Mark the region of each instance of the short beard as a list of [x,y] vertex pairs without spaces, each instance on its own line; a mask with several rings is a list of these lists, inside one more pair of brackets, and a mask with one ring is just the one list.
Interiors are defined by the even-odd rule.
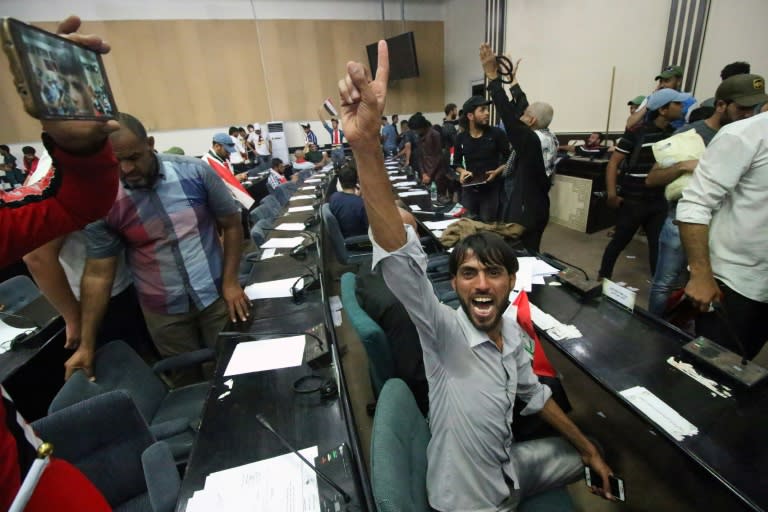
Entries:
[[470,312],[468,304],[462,299],[458,298],[461,306],[466,316],[477,330],[487,333],[495,329],[501,321],[504,313],[508,308],[510,303],[508,300],[503,303],[499,309],[499,312],[497,316],[490,326],[480,326],[476,324]]

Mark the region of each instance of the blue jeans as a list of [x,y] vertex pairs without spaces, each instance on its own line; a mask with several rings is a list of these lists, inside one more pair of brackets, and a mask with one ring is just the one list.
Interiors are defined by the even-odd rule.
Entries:
[[680,237],[678,226],[673,223],[674,219],[673,215],[668,215],[662,227],[659,237],[658,257],[655,271],[649,294],[649,312],[660,317],[665,311],[670,294],[685,285],[685,279],[687,260]]

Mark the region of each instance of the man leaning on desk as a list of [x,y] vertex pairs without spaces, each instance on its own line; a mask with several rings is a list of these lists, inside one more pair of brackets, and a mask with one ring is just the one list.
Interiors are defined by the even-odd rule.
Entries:
[[[381,40],[375,81],[359,62],[347,63],[347,76],[339,82],[343,125],[357,162],[361,189],[370,224],[374,266],[380,263],[386,283],[407,310],[419,333],[429,385],[431,439],[428,448],[427,488],[430,505],[440,511],[513,511],[524,497],[576,481],[582,473],[582,464],[588,464],[607,482],[611,470],[593,445],[551,399],[551,391],[533,375],[530,358],[521,344],[521,333],[507,299],[514,283],[517,260],[501,238],[483,233],[465,238],[451,253],[452,284],[463,306],[456,311],[439,302],[426,275],[426,256],[412,227],[405,227],[397,210],[380,149],[379,128],[386,97],[389,63],[387,44]],[[528,403],[523,415],[538,413],[563,436],[515,444],[511,431],[515,395]],[[608,489],[593,488],[595,492],[611,500]]]

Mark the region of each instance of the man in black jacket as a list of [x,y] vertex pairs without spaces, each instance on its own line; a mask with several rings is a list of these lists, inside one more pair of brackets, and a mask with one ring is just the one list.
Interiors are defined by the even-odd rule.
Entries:
[[520,240],[527,249],[538,252],[542,235],[549,219],[549,195],[550,181],[547,176],[543,159],[541,140],[531,127],[536,121],[535,117],[524,114],[528,108],[527,99],[517,83],[514,83],[510,91],[514,101],[510,101],[503,89],[502,84],[498,76],[496,57],[488,44],[484,43],[480,49],[480,59],[488,81],[488,90],[499,115],[503,122],[513,150],[509,163],[504,172],[504,186],[501,192],[499,221],[509,223],[513,222],[523,225],[526,229]]

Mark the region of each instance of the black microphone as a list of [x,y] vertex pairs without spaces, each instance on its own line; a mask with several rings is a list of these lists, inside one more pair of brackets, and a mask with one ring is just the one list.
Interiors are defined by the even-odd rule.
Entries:
[[256,417],[263,427],[272,433],[286,448],[290,450],[308,466],[324,481],[340,494],[344,500],[345,503],[349,503],[351,500],[350,496],[339,486],[312,464],[297,450],[269,424],[262,414],[256,414]]

